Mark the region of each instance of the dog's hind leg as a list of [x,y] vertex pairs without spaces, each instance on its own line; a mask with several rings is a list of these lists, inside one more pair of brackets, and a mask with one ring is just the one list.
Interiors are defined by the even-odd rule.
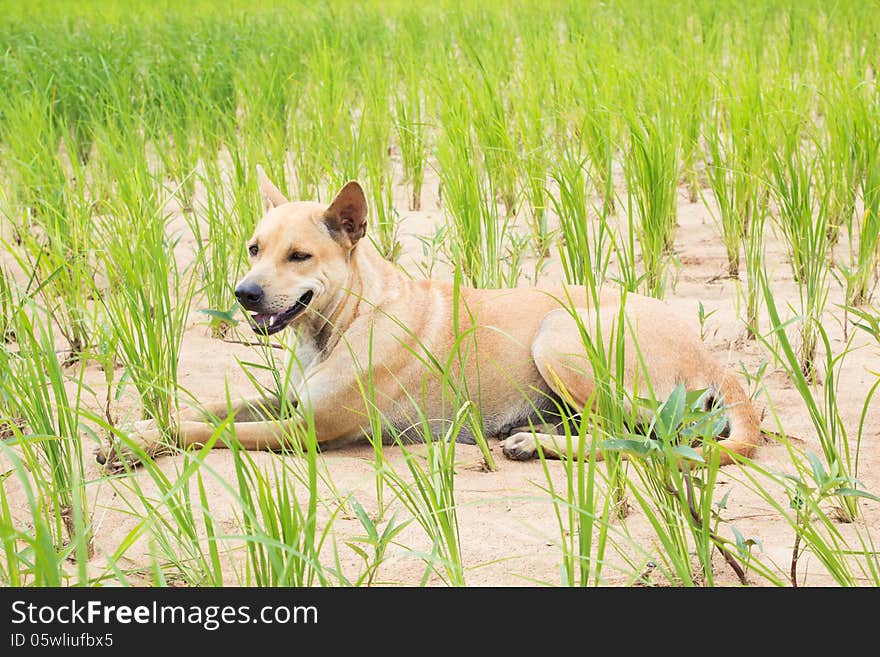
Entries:
[[[543,320],[531,348],[532,356],[539,372],[553,392],[562,400],[574,409],[582,409],[589,403],[595,388],[591,366],[586,354],[584,343],[576,324],[566,311],[554,311]],[[539,445],[546,458],[562,458],[566,451],[566,437],[549,433],[550,426],[544,425],[535,428],[523,427],[512,431],[510,436],[501,442],[502,451],[506,457],[516,460],[527,460],[537,457]],[[601,453],[597,451],[597,460],[601,458]]]
[[[733,373],[724,371],[698,338],[679,320],[672,316],[657,317],[652,311],[645,314],[645,304],[654,302],[642,300],[642,314],[635,312],[627,323],[623,340],[623,383],[630,395],[651,396],[663,401],[681,383],[688,391],[707,390],[724,406],[730,433],[714,443],[720,450],[720,465],[732,464],[739,457],[749,457],[760,440],[760,422],[752,404]],[[532,355],[537,369],[553,392],[575,409],[583,409],[591,402],[595,388],[593,371],[581,329],[567,309],[558,309],[545,315],[532,344]],[[565,438],[520,431],[501,443],[505,456],[520,460],[536,456],[540,444],[546,456],[559,458]],[[599,310],[598,317],[604,340],[609,340],[619,309],[610,306]],[[578,310],[583,326],[588,329],[596,327],[596,313]],[[617,362],[618,356],[606,341],[602,346],[610,363]]]
[[[502,450],[505,456],[513,460],[529,460],[537,457],[539,446],[545,458],[558,459],[567,458],[569,451],[566,445],[567,441],[566,436],[537,432],[522,431],[512,434],[501,442]],[[570,453],[577,455],[578,451],[576,442],[580,438],[573,434]],[[603,460],[602,451],[596,450],[594,460],[599,461]],[[587,446],[584,453],[589,454],[590,450]],[[588,433],[586,440],[592,440]]]

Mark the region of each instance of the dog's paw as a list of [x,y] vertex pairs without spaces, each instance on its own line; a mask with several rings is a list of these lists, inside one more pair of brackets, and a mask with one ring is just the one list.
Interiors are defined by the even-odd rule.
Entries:
[[97,448],[94,453],[97,462],[107,474],[116,474],[127,471],[136,466],[141,462],[142,455],[155,456],[163,452],[167,448],[162,440],[162,434],[154,420],[137,421],[126,431],[127,435],[126,440],[114,440],[108,445]]
[[113,445],[100,446],[94,450],[95,459],[105,474],[119,474],[136,466],[140,461],[140,457],[136,455],[133,451],[116,440]]
[[500,443],[504,455],[508,458],[514,460],[529,460],[535,458],[537,454],[537,446],[535,436],[529,432],[519,432],[508,437]]

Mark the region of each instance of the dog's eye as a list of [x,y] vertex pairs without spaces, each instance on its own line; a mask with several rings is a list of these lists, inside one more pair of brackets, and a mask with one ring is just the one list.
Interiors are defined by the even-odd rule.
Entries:
[[312,257],[311,255],[303,252],[295,251],[288,256],[288,260],[292,262],[299,262],[304,261]]
[[251,257],[255,257],[257,254],[259,250],[257,244],[253,244],[248,247],[248,251]]

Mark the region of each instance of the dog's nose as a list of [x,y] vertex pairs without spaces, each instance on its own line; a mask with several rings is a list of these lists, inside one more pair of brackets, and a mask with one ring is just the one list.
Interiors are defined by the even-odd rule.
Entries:
[[252,282],[246,282],[242,281],[236,288],[234,292],[237,299],[246,309],[254,310],[263,299],[264,293],[260,286]]

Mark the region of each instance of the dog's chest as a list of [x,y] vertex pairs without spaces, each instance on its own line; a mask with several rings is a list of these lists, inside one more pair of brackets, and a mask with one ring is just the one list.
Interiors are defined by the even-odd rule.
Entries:
[[314,335],[310,331],[304,330],[297,331],[296,340],[290,353],[290,356],[294,361],[288,369],[298,380],[302,380],[309,371],[320,363],[323,359],[324,344]]

